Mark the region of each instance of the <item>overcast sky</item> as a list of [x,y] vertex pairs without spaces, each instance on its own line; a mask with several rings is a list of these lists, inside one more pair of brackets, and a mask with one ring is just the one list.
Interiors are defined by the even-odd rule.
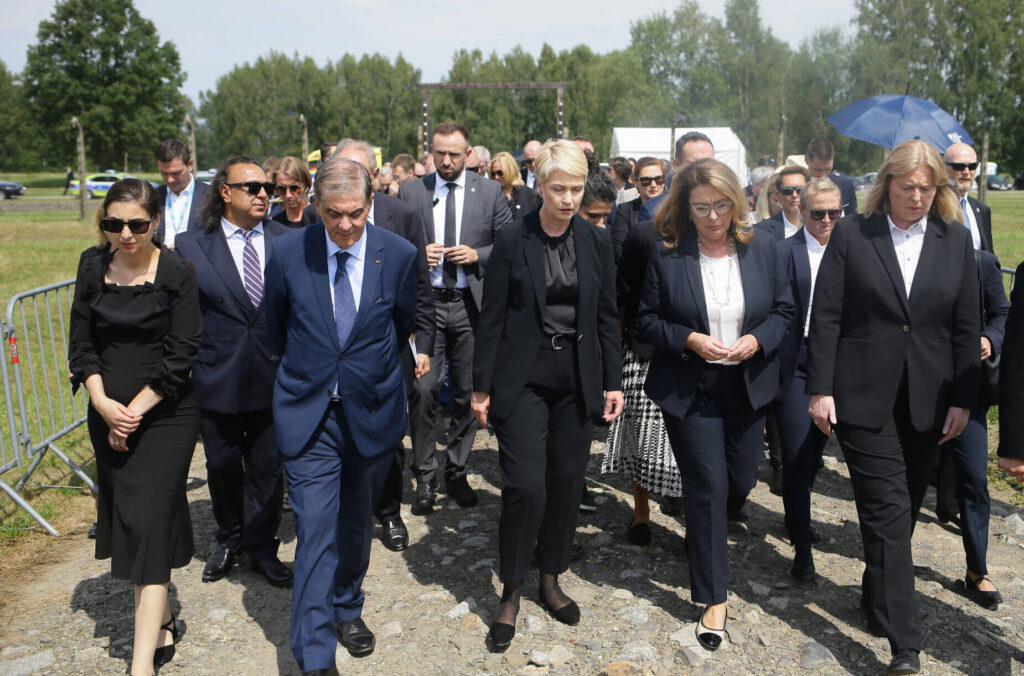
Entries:
[[[431,0],[309,0],[297,3],[265,0],[226,1],[212,0],[134,0],[141,14],[154,22],[161,39],[176,43],[187,75],[183,91],[198,103],[198,92],[214,88],[218,77],[230,71],[235,64],[250,62],[272,49],[311,57],[321,65],[346,53],[358,55],[377,52],[393,57],[400,53],[423,73],[423,82],[437,81],[448,72],[454,51],[461,48],[504,54],[517,44],[536,56],[545,42],[560,51],[584,42],[599,54],[628,46],[630,23],[679,5],[679,0],[649,0],[635,4],[618,0],[465,0],[458,2]],[[855,15],[854,0],[791,0],[787,3],[761,2],[761,18],[777,36],[795,47],[817,27],[832,25],[848,26]],[[39,22],[51,15],[55,0],[1,0],[0,5],[0,58],[12,72],[20,72],[24,67],[27,47],[35,42]],[[704,12],[721,18],[725,0],[698,0]]]

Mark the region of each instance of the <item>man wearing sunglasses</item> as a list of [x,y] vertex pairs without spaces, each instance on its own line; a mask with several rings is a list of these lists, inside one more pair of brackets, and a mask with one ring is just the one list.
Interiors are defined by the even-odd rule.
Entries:
[[993,243],[991,231],[991,209],[985,204],[970,196],[970,192],[974,186],[976,173],[979,165],[976,152],[969,144],[959,142],[948,146],[943,157],[946,171],[950,184],[957,192],[964,225],[970,230],[975,250],[993,251]]
[[791,237],[801,228],[801,194],[810,179],[808,171],[801,166],[787,166],[779,172],[779,187],[774,197],[781,209],[775,216],[758,222],[755,226],[768,233],[778,241]]
[[207,464],[207,477],[217,532],[201,580],[211,583],[228,575],[240,552],[248,553],[253,569],[275,586],[289,586],[293,572],[279,560],[277,532],[282,512],[283,479],[281,454],[274,439],[272,394],[279,358],[269,342],[263,301],[265,264],[277,238],[290,230],[284,225],[264,219],[274,187],[254,158],[239,156],[227,160],[216,173],[202,209],[205,228],[178,235],[176,252],[194,264],[198,282],[203,326],[199,353],[191,372],[200,408],[200,421]]
[[202,229],[200,210],[208,188],[207,184],[195,180],[192,175],[193,163],[187,144],[177,139],[169,139],[160,143],[156,151],[156,157],[158,168],[165,185],[159,187],[161,217],[156,236],[167,248],[174,249],[176,235],[189,231]]
[[780,389],[774,410],[782,461],[782,494],[785,512],[785,524],[796,553],[789,573],[799,581],[811,582],[815,574],[811,545],[813,541],[810,513],[810,494],[827,438],[813,423],[808,413],[809,397],[806,393],[807,363],[805,340],[808,334],[816,276],[833,228],[842,214],[840,188],[826,178],[813,178],[799,195],[799,216],[804,226],[793,235],[777,243],[778,258],[785,266],[796,309],[789,331],[778,350]]
[[523,166],[521,170],[521,177],[525,185],[531,189],[535,189],[536,185],[536,178],[534,172],[534,161],[537,153],[541,147],[541,143],[536,140],[530,140],[525,145],[523,149]]

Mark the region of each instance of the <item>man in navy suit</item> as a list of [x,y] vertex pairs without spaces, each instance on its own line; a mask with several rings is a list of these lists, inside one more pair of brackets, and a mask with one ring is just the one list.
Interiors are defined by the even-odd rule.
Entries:
[[780,389],[774,410],[781,449],[782,473],[782,493],[787,531],[796,553],[789,573],[800,581],[811,581],[815,573],[811,545],[813,541],[810,512],[810,493],[827,437],[814,424],[808,412],[809,398],[806,392],[807,368],[806,338],[808,334],[816,276],[833,228],[842,211],[840,189],[826,178],[812,179],[800,196],[800,217],[804,225],[793,235],[777,243],[778,259],[785,268],[795,304],[795,313],[788,332],[778,350]]
[[828,178],[840,188],[841,202],[845,215],[851,215],[857,212],[858,203],[855,188],[851,179],[845,176],[833,172],[835,151],[831,142],[826,138],[818,137],[810,141],[805,152],[805,158],[810,178]]
[[369,654],[375,648],[374,636],[360,617],[364,598],[360,587],[369,563],[373,508],[407,424],[406,395],[398,344],[415,331],[417,288],[417,253],[415,245],[385,230],[366,224],[374,200],[370,176],[362,165],[336,157],[317,170],[314,194],[322,221],[278,238],[267,267],[267,318],[270,334],[281,357],[273,397],[274,418],[289,422],[274,429],[284,459],[290,499],[298,523],[290,646],[303,673],[336,674],[335,655],[338,641],[353,655]]
[[[673,159],[673,172],[677,173],[697,160],[707,158],[714,159],[714,149],[711,140],[704,133],[694,131],[685,134],[675,141],[675,155]],[[664,192],[660,195],[649,199],[641,208],[637,216],[637,223],[654,219],[655,210],[667,196],[671,180],[671,175],[667,175]]]
[[994,253],[991,229],[991,209],[985,204],[970,196],[970,192],[975,186],[975,178],[979,163],[975,149],[962,141],[949,146],[943,156],[947,175],[957,194],[964,224],[970,230],[974,249]]
[[178,234],[176,252],[193,263],[197,275],[203,324],[201,344],[192,374],[198,400],[212,509],[219,529],[201,578],[211,583],[228,575],[240,550],[248,554],[254,570],[275,586],[288,586],[293,573],[276,557],[279,543],[276,537],[282,514],[283,479],[280,453],[274,440],[271,395],[279,357],[270,345],[265,318],[264,271],[274,240],[288,229],[273,221],[264,221],[271,187],[256,159],[239,155],[226,161],[217,172],[202,211],[205,228]]
[[768,233],[778,242],[795,235],[801,226],[801,193],[810,180],[809,172],[801,166],[787,166],[779,172],[779,187],[776,193],[776,198],[781,208],[777,214],[754,225],[756,227]]
[[541,146],[540,141],[534,140],[530,140],[524,145],[523,152],[523,165],[521,169],[521,177],[525,185],[531,189],[535,189],[536,178],[534,174],[534,163],[535,157]]
[[158,187],[160,198],[160,221],[156,235],[166,247],[174,249],[177,235],[188,231],[201,230],[203,226],[200,216],[200,210],[205,198],[208,188],[207,184],[195,180],[192,175],[193,163],[187,144],[177,139],[169,139],[160,143],[156,152],[157,165],[165,185]]

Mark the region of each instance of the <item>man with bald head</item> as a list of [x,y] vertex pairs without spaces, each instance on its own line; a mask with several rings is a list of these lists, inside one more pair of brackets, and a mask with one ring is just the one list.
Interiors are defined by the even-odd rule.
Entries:
[[969,195],[974,183],[979,163],[975,149],[962,141],[948,147],[944,154],[944,163],[951,187],[957,192],[964,225],[970,230],[975,250],[993,251],[993,243],[991,231],[991,211],[988,206]]
[[536,140],[530,140],[525,145],[523,149],[523,167],[521,171],[521,178],[529,189],[535,189],[536,179],[534,172],[534,160],[538,151],[540,150],[542,144]]
[[[694,131],[685,134],[676,141],[673,162],[674,171],[678,172],[699,159],[709,158],[714,159],[714,148],[710,139],[704,133]],[[648,220],[653,220],[655,211],[658,206],[666,197],[670,184],[670,177],[666,176],[665,190],[662,194],[648,200],[640,209],[637,218],[638,223]]]

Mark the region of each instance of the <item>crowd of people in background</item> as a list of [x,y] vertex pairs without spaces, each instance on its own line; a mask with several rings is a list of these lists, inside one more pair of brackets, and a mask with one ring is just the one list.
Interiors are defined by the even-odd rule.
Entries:
[[[365,139],[323,143],[315,168],[299,158],[229,157],[207,185],[194,179],[188,146],[172,138],[155,149],[163,187],[128,178],[114,184],[97,213],[98,244],[80,257],[68,355],[72,381],[90,392],[89,427],[100,476],[95,556],[112,560],[112,574],[136,585],[133,675],[149,674],[172,659],[182,631],[166,600],[171,570],[187,564],[195,549],[185,491],[189,461],[201,430],[216,531],[202,575],[205,584],[224,579],[242,559],[272,585],[293,587],[290,645],[303,674],[334,674],[337,643],[358,657],[374,651],[375,637],[360,615],[375,519],[383,546],[399,552],[411,544],[400,510],[404,471],[413,474],[412,515],[429,519],[441,490],[461,509],[473,509],[479,497],[468,479],[478,429],[496,434],[501,482],[498,575],[503,588],[487,635],[490,648],[504,651],[514,640],[523,584],[536,564],[540,600],[555,619],[572,626],[581,622],[580,608],[557,581],[585,553],[575,537],[578,513],[596,509],[584,476],[596,427],[605,446],[601,472],[628,476],[634,509],[622,535],[637,547],[651,545],[651,496],[668,515],[682,515],[697,642],[716,651],[728,635],[729,523],[742,523],[766,444],[793,554],[788,572],[799,585],[815,581],[812,492],[827,440],[835,433],[850,474],[865,554],[861,606],[870,630],[890,640],[890,674],[918,673],[923,634],[915,597],[911,539],[929,479],[939,465],[939,519],[959,525],[966,557],[962,593],[991,611],[1003,600],[985,567],[989,519],[987,409],[1000,403],[1000,466],[1024,479],[1023,308],[1007,300],[992,242],[991,211],[969,195],[978,164],[974,149],[960,142],[940,151],[923,141],[906,141],[889,152],[860,206],[851,181],[834,170],[834,149],[826,138],[810,139],[803,157],[762,158],[746,177],[716,159],[711,139],[695,130],[676,140],[672,159],[613,157],[603,166],[590,139],[537,141],[492,153],[454,121],[433,128],[429,152],[382,159]],[[285,509],[296,515],[297,543],[293,567],[279,559],[277,532]]]

